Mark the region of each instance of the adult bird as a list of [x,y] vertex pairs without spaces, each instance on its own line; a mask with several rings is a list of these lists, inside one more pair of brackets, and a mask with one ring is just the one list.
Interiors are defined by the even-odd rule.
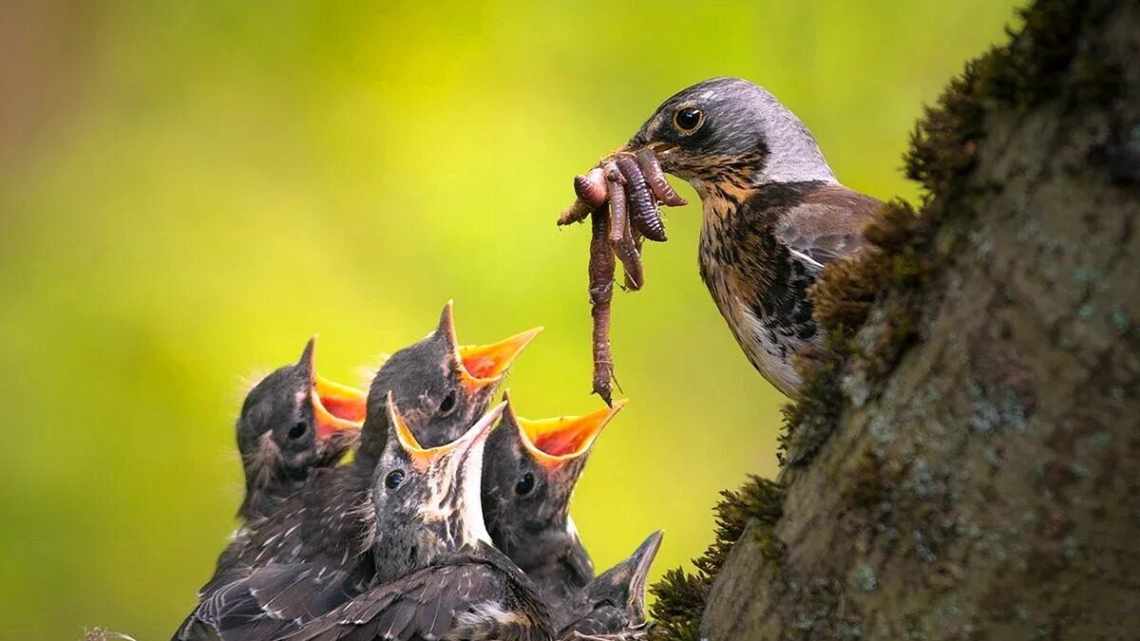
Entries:
[[315,369],[315,338],[309,340],[297,363],[277,369],[258,382],[246,395],[236,426],[236,436],[245,476],[245,495],[238,514],[246,523],[266,516],[306,483],[314,470],[335,465],[357,441],[364,413],[365,397],[364,392],[331,381],[318,375]]
[[482,500],[487,526],[493,543],[535,582],[546,602],[557,608],[566,603],[594,577],[594,567],[569,513],[570,498],[598,436],[625,404],[620,402],[583,416],[532,420],[519,417],[508,399],[500,425],[489,438],[483,475]]
[[370,589],[286,637],[292,641],[394,640],[399,641],[493,639],[501,641],[545,641],[553,638],[550,613],[528,578],[491,544],[481,509],[480,489],[485,441],[503,409],[503,403],[491,410],[458,439],[444,446],[423,448],[388,396],[389,433],[385,448],[378,461],[371,502],[377,527],[371,544],[376,573]]
[[[250,618],[269,622],[285,620],[293,627],[363,589],[373,574],[367,551],[376,523],[368,519],[371,486],[377,459],[385,446],[390,425],[385,407],[388,394],[410,407],[404,418],[412,430],[426,442],[437,443],[451,436],[451,441],[484,412],[515,359],[538,332],[538,328],[489,345],[460,346],[456,338],[452,303],[446,305],[435,330],[423,339],[400,350],[387,359],[372,380],[358,449],[352,464],[320,470],[268,516],[246,524],[219,557],[213,577],[199,592],[199,602],[173,637],[179,641],[220,638],[229,641],[240,639]],[[285,616],[281,602],[295,597],[302,616]],[[279,595],[286,585],[294,591],[285,596]]]
[[645,610],[645,589],[649,572],[662,540],[662,531],[655,531],[628,558],[602,573],[576,594],[567,606],[556,611],[556,621],[560,624],[558,638],[567,641],[577,640],[600,641],[635,641],[647,638],[649,627]]
[[[809,289],[827,263],[852,256],[867,246],[862,231],[881,206],[880,201],[846,187],[839,182],[807,126],[769,92],[741,78],[715,78],[684,89],[662,103],[629,142],[602,165],[615,167],[607,179],[600,168],[577,180],[576,188],[591,208],[605,202],[607,187],[619,189],[620,211],[629,203],[631,221],[656,220],[644,230],[657,232],[656,241],[665,239],[654,209],[654,197],[669,204],[683,204],[663,180],[661,170],[684,179],[695,189],[702,201],[703,219],[699,242],[700,274],[746,357],[765,378],[786,395],[795,397],[802,382],[796,367],[796,358],[811,357],[825,342],[813,319]],[[639,266],[639,254],[622,258]]]

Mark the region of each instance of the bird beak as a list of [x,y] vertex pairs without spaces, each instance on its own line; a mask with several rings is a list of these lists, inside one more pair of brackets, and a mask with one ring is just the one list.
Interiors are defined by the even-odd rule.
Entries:
[[606,407],[587,415],[575,417],[561,417],[537,420],[531,420],[512,416],[518,426],[523,444],[537,462],[548,469],[557,468],[588,453],[601,432],[611,420],[626,404],[626,400],[620,400],[611,407]]
[[456,360],[460,365],[459,369],[462,382],[473,393],[492,385],[499,383],[503,375],[522,351],[544,328],[536,327],[493,344],[460,346],[456,335],[452,301],[448,301],[443,310],[436,333],[445,337],[453,347]]
[[313,386],[317,399],[328,412],[337,418],[361,424],[365,418],[367,393],[362,390],[330,380],[318,375],[314,377]]
[[313,412],[315,435],[320,440],[324,440],[343,430],[360,429],[365,415],[366,399],[365,392],[324,378],[316,374],[315,361],[315,353],[316,335],[308,341],[298,364],[306,373],[309,379],[310,389],[309,397]]
[[515,335],[496,343],[486,345],[464,346],[457,348],[457,355],[466,373],[472,381],[481,386],[490,381],[497,382],[526,347],[544,329],[540,326]]
[[645,589],[650,569],[663,539],[663,532],[659,530],[654,532],[644,541],[627,561],[632,564],[633,570],[629,585],[629,597],[628,606],[629,610],[639,613],[644,617],[645,605]]
[[649,572],[663,537],[661,530],[653,533],[627,558],[594,578],[587,587],[590,599],[594,601],[608,601],[612,603],[625,602],[627,614],[637,621],[645,622],[645,590]]
[[[389,424],[404,452],[410,459],[415,470],[422,473],[427,471],[429,467],[448,457],[469,459],[478,449],[479,472],[481,475],[482,446],[501,414],[506,404],[502,403],[491,409],[461,436],[452,442],[433,448],[425,448],[420,444],[409,426],[395,405],[393,393],[389,391],[387,399],[387,408]],[[462,456],[470,451],[467,457]]]

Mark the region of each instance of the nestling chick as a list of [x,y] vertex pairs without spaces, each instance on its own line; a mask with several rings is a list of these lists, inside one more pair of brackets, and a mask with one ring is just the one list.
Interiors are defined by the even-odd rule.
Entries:
[[364,392],[332,382],[317,375],[314,368],[315,338],[307,343],[297,363],[277,369],[252,388],[245,398],[236,429],[238,446],[244,468],[246,491],[238,515],[248,522],[264,516],[304,485],[314,469],[335,465],[357,441],[364,412]]
[[543,328],[537,327],[495,343],[486,345],[460,345],[457,341],[452,303],[448,301],[441,314],[437,328],[425,338],[396,352],[387,359],[371,383],[368,399],[369,412],[363,428],[357,462],[369,476],[376,458],[385,446],[387,433],[385,405],[388,393],[392,391],[396,402],[420,442],[430,447],[452,442],[484,412],[515,359]]
[[494,544],[534,581],[548,604],[558,608],[593,578],[594,568],[569,514],[569,504],[575,486],[599,434],[624,405],[622,401],[585,416],[530,420],[518,417],[509,401],[500,425],[489,438],[483,476],[482,502],[488,529]]
[[633,641],[646,638],[649,627],[645,611],[645,588],[649,572],[663,537],[662,531],[651,533],[630,557],[601,574],[576,594],[568,607],[557,610],[556,619],[560,624],[559,639],[566,641],[577,639],[597,641]]

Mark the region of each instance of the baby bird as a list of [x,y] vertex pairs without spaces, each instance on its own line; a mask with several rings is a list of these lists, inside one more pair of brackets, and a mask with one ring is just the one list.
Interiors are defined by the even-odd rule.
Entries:
[[513,362],[523,350],[543,329],[538,327],[488,345],[460,345],[456,336],[453,303],[449,301],[443,309],[436,329],[425,338],[396,352],[386,361],[372,381],[368,398],[369,416],[364,425],[356,464],[369,476],[379,453],[384,449],[387,433],[384,406],[388,392],[392,392],[398,405],[420,441],[430,447],[452,442],[486,409]]
[[535,582],[547,603],[558,608],[594,577],[594,567],[569,514],[570,499],[597,437],[624,405],[622,401],[584,416],[534,420],[518,417],[509,399],[500,424],[489,439],[483,476],[482,502],[492,542]]
[[237,442],[244,469],[246,490],[238,515],[247,522],[262,518],[303,487],[314,469],[334,466],[357,441],[364,413],[365,396],[362,391],[332,382],[317,375],[314,368],[315,338],[308,341],[297,363],[277,369],[255,385],[245,398],[236,426]]
[[663,537],[662,532],[658,531],[651,534],[630,557],[601,574],[576,594],[568,607],[558,610],[556,620],[561,623],[558,638],[564,641],[582,640],[595,641],[632,641],[646,639],[649,627],[645,611],[645,590],[648,574]]

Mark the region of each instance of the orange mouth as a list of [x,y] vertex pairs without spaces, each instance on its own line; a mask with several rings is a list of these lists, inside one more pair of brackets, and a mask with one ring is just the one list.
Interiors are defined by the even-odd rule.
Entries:
[[366,414],[366,404],[367,394],[362,390],[329,380],[317,374],[314,379],[313,389],[320,402],[329,413],[338,418],[355,422],[362,422]]
[[526,346],[542,331],[543,327],[536,327],[493,344],[460,346],[456,336],[453,311],[453,302],[449,301],[444,308],[437,332],[444,332],[454,347],[456,359],[460,365],[460,376],[466,388],[473,394],[484,388],[498,383]]
[[543,327],[536,327],[496,343],[487,345],[463,346],[457,349],[459,359],[467,373],[477,379],[492,379],[500,376],[507,371],[526,346],[542,331]]
[[517,422],[524,437],[522,440],[537,461],[547,467],[553,467],[581,456],[590,450],[597,437],[610,421],[625,405],[626,401],[617,401],[612,408],[606,407],[587,415],[575,417],[561,417],[537,420],[517,418]]
[[367,394],[361,390],[329,380],[316,374],[315,367],[315,346],[316,336],[310,342],[311,347],[306,350],[308,358],[308,367],[310,382],[310,400],[313,412],[315,434],[318,439],[323,440],[340,431],[354,429],[359,430],[365,417]]
[[469,428],[466,433],[450,443],[431,448],[423,448],[396,406],[394,400],[393,393],[389,391],[386,404],[389,422],[401,447],[411,460],[413,468],[420,472],[426,471],[432,463],[455,451],[471,447],[475,441],[484,441],[491,430],[495,428],[498,419],[506,405],[502,403],[492,408]]

